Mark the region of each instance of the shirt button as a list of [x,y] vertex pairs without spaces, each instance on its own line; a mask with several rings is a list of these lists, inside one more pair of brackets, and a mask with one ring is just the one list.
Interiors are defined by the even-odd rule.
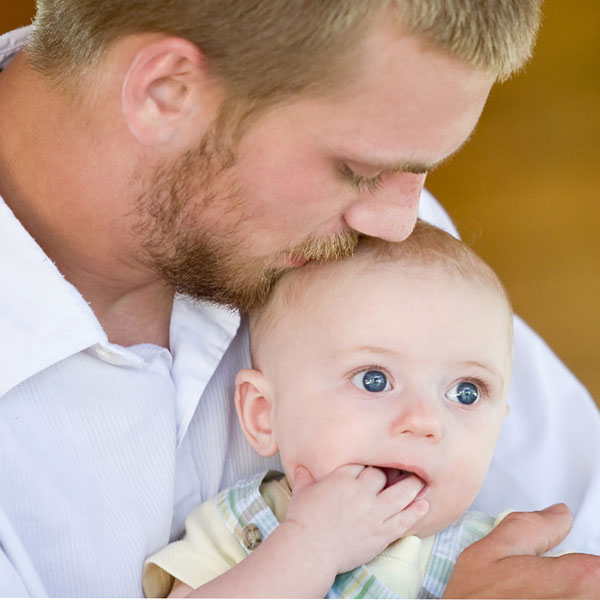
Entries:
[[117,351],[104,347],[99,344],[96,344],[89,349],[90,352],[105,363],[117,366],[138,366],[143,363],[143,359],[131,354],[131,358],[125,354],[121,354]]
[[95,348],[96,355],[100,358],[106,361],[111,361],[114,357],[113,353],[99,346]]
[[124,357],[115,352],[101,348],[99,348],[97,352],[99,358],[103,361],[109,364],[116,366],[126,366],[131,363]]
[[259,546],[262,541],[262,537],[259,528],[254,524],[248,524],[243,528],[242,533],[242,540],[244,545],[247,549],[251,551],[255,549]]

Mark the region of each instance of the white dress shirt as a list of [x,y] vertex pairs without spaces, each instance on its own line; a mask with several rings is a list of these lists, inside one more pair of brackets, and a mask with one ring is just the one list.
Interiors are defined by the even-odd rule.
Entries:
[[[144,559],[181,534],[185,517],[195,507],[241,477],[278,465],[276,459],[260,459],[245,441],[237,423],[232,400],[235,373],[249,364],[247,327],[235,312],[178,296],[172,310],[169,351],[148,343],[126,348],[110,343],[88,303],[60,273],[0,198],[0,596],[141,596],[141,572]],[[511,407],[491,469],[475,507],[493,515],[505,508],[535,509],[564,500],[576,514],[575,526],[566,543],[569,548],[600,553],[600,527],[596,510],[600,503],[600,416],[589,395],[535,333],[515,319],[515,371],[509,400]],[[423,193],[420,216],[455,233],[448,216],[427,192]],[[0,37],[0,66],[6,64],[27,38],[27,28]]]

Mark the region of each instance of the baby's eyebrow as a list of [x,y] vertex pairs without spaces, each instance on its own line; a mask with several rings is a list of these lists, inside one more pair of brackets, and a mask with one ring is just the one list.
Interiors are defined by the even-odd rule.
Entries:
[[467,360],[469,361],[464,361],[459,364],[462,364],[466,366],[473,366],[477,367],[496,373],[496,370],[484,363],[474,360]]
[[340,351],[334,354],[334,357],[339,358],[343,358],[347,356],[351,356],[355,354],[363,353],[378,354],[383,354],[391,356],[398,356],[398,353],[388,348],[366,345],[364,346],[354,347],[350,349]]
[[504,378],[501,372],[492,366],[475,360],[470,360],[457,363],[461,366],[470,367],[475,367],[487,371],[493,378],[497,379],[500,384],[504,385]]

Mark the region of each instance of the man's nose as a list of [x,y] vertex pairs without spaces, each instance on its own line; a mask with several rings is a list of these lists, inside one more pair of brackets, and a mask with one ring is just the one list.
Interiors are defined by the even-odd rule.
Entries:
[[420,396],[415,392],[403,394],[399,401],[399,406],[398,411],[393,421],[390,426],[390,431],[391,435],[408,435],[419,438],[425,438],[433,442],[441,441],[442,435],[442,418],[441,409],[436,403],[434,398],[427,398]]
[[401,173],[390,173],[383,176],[380,188],[374,191],[365,190],[360,192],[360,197],[344,212],[344,219],[349,227],[362,234],[383,239],[392,242],[398,242],[404,240],[412,232],[417,218],[419,200],[425,179],[425,174]]

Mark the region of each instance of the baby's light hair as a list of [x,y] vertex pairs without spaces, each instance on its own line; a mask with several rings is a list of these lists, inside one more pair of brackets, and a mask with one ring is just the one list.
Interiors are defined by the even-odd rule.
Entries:
[[[307,284],[315,277],[335,279],[337,270],[352,267],[358,271],[376,264],[395,263],[427,269],[435,267],[452,276],[459,276],[468,281],[494,291],[505,303],[508,315],[512,317],[512,308],[508,293],[494,270],[465,243],[446,232],[426,222],[419,220],[410,236],[402,242],[394,243],[377,238],[361,237],[353,256],[336,261],[324,262],[312,262],[301,268],[289,271],[277,282],[265,303],[250,313],[250,347],[253,364],[256,368],[263,368],[263,354],[260,347],[261,341],[304,301],[318,301],[309,296],[311,287]],[[512,319],[508,319],[508,338],[512,341]]]

